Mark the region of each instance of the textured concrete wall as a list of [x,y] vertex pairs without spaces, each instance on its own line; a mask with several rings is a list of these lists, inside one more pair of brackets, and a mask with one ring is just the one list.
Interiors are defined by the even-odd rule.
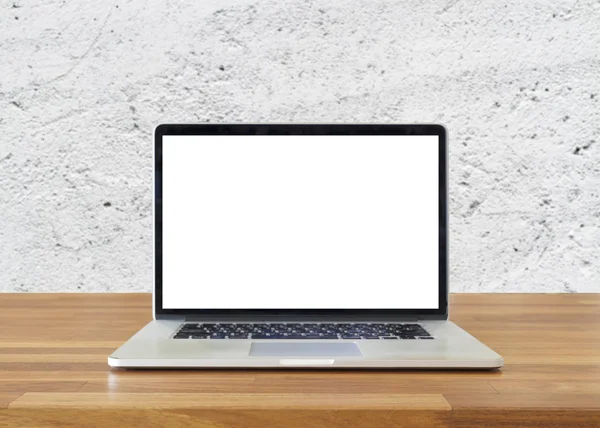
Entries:
[[451,286],[453,291],[600,291],[600,0],[415,1],[350,0],[304,1],[256,0],[198,1],[0,0],[0,291],[130,291],[151,289],[151,154],[153,126],[161,122],[442,122],[450,131]]

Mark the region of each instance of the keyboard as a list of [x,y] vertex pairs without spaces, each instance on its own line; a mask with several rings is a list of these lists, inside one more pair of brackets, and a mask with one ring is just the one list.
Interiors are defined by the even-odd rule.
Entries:
[[182,325],[173,338],[178,339],[301,339],[357,339],[380,340],[399,340],[406,339],[427,340],[434,339],[420,324],[374,323],[187,323]]

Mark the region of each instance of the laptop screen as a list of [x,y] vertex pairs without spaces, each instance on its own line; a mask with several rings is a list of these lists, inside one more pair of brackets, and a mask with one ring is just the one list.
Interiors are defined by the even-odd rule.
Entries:
[[439,227],[438,136],[413,135],[164,135],[162,152],[162,199],[163,309],[438,309]]

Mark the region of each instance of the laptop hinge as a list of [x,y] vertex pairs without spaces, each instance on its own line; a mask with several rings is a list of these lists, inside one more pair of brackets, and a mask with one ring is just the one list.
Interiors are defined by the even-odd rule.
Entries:
[[186,317],[182,315],[171,315],[159,314],[161,315],[156,314],[154,319],[156,320],[160,320],[179,321],[186,321]]
[[254,317],[246,315],[237,316],[233,315],[229,316],[210,316],[194,315],[192,316],[185,316],[184,321],[197,322],[207,321],[216,322],[263,322],[267,323],[272,322],[352,322],[408,322],[419,321],[420,317],[401,317],[371,318],[367,319],[344,317],[327,317],[301,316],[287,317],[276,316],[272,317],[264,316]]

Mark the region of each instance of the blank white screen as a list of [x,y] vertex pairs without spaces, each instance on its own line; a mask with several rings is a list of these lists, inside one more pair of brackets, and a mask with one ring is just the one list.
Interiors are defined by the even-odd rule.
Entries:
[[248,136],[163,136],[163,308],[232,309],[438,309],[438,136]]

